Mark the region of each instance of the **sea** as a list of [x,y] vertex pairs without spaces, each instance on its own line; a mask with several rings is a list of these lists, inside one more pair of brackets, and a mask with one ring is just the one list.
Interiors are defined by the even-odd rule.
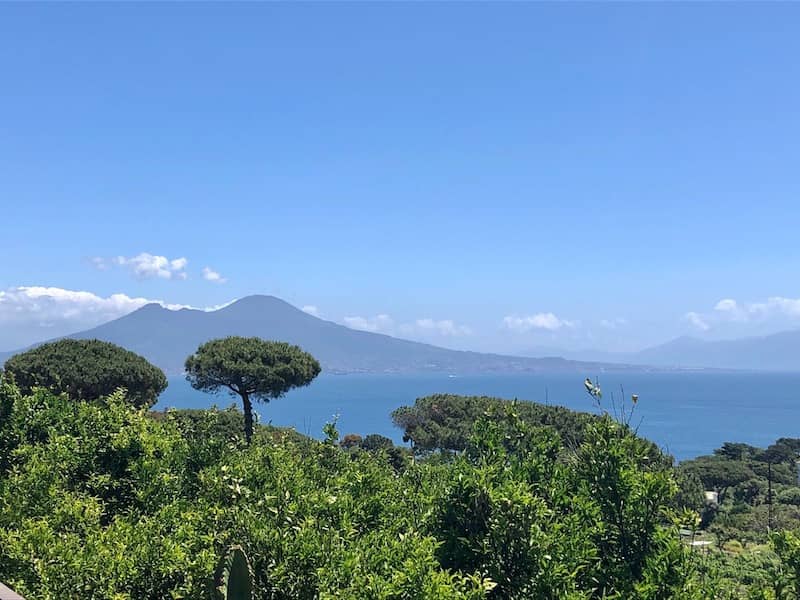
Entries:
[[[614,411],[624,397],[629,408],[631,395],[639,396],[630,424],[643,436],[653,441],[679,461],[710,453],[727,441],[743,442],[764,447],[781,437],[800,437],[800,373],[669,372],[665,373],[608,373],[596,379],[604,393],[599,407],[584,389],[584,377],[574,374],[491,374],[469,375],[447,374],[323,374],[307,387],[292,391],[282,398],[254,405],[260,422],[291,427],[304,434],[321,438],[324,424],[336,418],[339,433],[382,434],[402,445],[402,431],[393,426],[390,415],[395,408],[413,404],[416,398],[436,393],[491,396],[532,401],[588,412]],[[212,395],[194,390],[183,378],[172,378],[155,408],[207,408],[213,405],[223,408],[238,403],[238,398],[224,394]]]

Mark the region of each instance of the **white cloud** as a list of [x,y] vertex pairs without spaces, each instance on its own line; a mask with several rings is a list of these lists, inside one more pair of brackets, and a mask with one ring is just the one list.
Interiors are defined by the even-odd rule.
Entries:
[[[169,261],[169,271],[172,272],[181,271],[185,270],[188,263],[187,259],[183,257],[175,259]],[[165,257],[151,257],[152,258],[162,259]],[[139,255],[140,260],[143,255]]]
[[451,337],[471,335],[472,331],[469,327],[457,323],[453,320],[449,319],[438,320],[430,318],[423,318],[404,323],[396,323],[392,317],[386,314],[379,314],[371,317],[355,316],[348,316],[343,319],[344,324],[353,329],[391,335],[397,335],[417,339],[429,339],[437,337]]
[[313,305],[304,305],[301,310],[309,314],[318,318],[320,318],[321,314],[317,306]]
[[350,316],[344,318],[343,321],[349,328],[376,333],[389,333],[393,331],[394,327],[394,320],[388,315],[384,314],[380,314],[372,317]]
[[183,280],[187,278],[186,268],[189,261],[184,257],[170,259],[164,256],[156,255],[144,252],[132,257],[119,256],[109,259],[101,257],[94,257],[90,260],[96,269],[107,270],[113,266],[126,267],[139,279],[172,279]]
[[456,336],[471,335],[472,331],[469,327],[457,324],[452,320],[448,319],[440,320],[436,320],[429,318],[417,319],[414,324],[417,329],[424,331],[431,331],[443,336]]
[[106,320],[123,315],[153,301],[139,297],[130,297],[124,294],[113,294],[107,297],[100,297],[90,292],[69,290],[53,287],[23,286],[0,291],[0,321],[20,321],[24,320],[49,321],[56,319],[73,319]]
[[221,284],[226,282],[228,280],[221,276],[219,272],[215,271],[209,267],[203,267],[202,274],[203,278],[208,281]]
[[600,322],[601,327],[608,329],[615,329],[619,327],[623,326],[627,324],[627,320],[623,318],[615,318],[613,319],[602,319]]
[[722,299],[715,305],[714,310],[725,312],[730,312],[738,310],[738,306],[736,301],[732,299]]
[[173,303],[141,297],[132,297],[119,293],[105,297],[99,296],[91,292],[70,290],[56,287],[34,286],[22,286],[0,291],[0,322],[6,321],[66,319],[75,318],[104,321],[125,315],[147,304],[156,303],[170,310],[191,309],[209,312],[220,309],[232,304],[236,300],[209,307],[195,307],[190,305]]
[[721,299],[715,306],[714,309],[717,313],[725,318],[735,321],[747,321],[749,318],[747,307],[742,307],[733,299]]
[[[41,286],[19,286],[0,291],[0,349],[15,349],[45,339],[80,331],[123,316],[147,304],[156,303],[170,310],[177,310],[185,308],[197,308],[188,305],[171,303],[142,297],[133,297],[119,293],[103,297],[91,292]],[[225,307],[229,303],[197,310],[209,311]]]
[[796,299],[778,296],[774,296],[761,301],[741,303],[732,298],[723,298],[716,303],[711,311],[705,313],[691,312],[686,314],[685,318],[700,330],[705,331],[728,324],[736,324],[749,327],[756,330],[770,323],[774,326],[788,326],[794,324],[800,317],[800,299]]
[[99,270],[108,270],[111,266],[107,260],[101,257],[94,257],[89,260],[93,265],[93,266]]
[[706,331],[711,328],[701,315],[695,312],[687,312],[684,318],[692,324],[693,326],[702,331]]
[[515,316],[517,315],[506,316],[503,320],[503,324],[508,329],[519,332],[526,332],[534,329],[552,331],[556,331],[565,328],[572,328],[577,326],[577,322],[561,319],[551,312],[539,313],[528,316]]
[[747,307],[749,313],[758,316],[768,316],[777,314],[793,318],[800,318],[800,299],[795,299],[783,297],[769,297],[766,301],[749,304]]

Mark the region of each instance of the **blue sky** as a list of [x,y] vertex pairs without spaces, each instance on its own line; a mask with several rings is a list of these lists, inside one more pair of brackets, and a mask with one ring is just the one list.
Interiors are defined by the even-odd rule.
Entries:
[[[800,321],[798,266],[800,218],[800,4],[170,4],[0,5],[0,255],[0,350],[115,317],[145,300],[209,308],[251,293],[271,293],[336,321],[454,347],[515,352],[538,347],[633,349],[685,334],[727,338],[795,327]],[[215,282],[202,277],[204,267],[220,275]]]

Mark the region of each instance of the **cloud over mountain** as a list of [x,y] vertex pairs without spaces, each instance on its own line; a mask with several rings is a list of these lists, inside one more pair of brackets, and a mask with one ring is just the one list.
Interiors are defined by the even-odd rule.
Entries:
[[[83,328],[95,326],[128,314],[147,304],[155,303],[172,310],[192,307],[188,305],[172,303],[143,297],[134,297],[121,293],[102,296],[91,292],[44,286],[19,286],[0,291],[0,327],[2,331],[0,338],[0,349],[21,347],[41,340],[67,334]],[[200,310],[213,310],[221,306],[216,306]]]
[[747,328],[754,333],[758,331],[758,327],[771,325],[777,328],[795,325],[800,322],[800,298],[793,298],[778,296],[773,296],[762,300],[741,302],[733,298],[723,298],[714,305],[713,309],[702,312],[691,311],[685,315],[685,319],[693,325],[698,331],[709,331],[713,329],[721,329],[735,325],[741,328]]

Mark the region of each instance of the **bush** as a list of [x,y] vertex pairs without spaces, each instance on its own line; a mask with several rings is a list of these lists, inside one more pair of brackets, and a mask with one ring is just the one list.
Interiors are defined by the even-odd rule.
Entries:
[[796,506],[800,506],[800,487],[791,487],[780,491],[777,495],[777,501],[782,504],[787,504]]
[[392,419],[396,426],[404,430],[405,438],[413,443],[416,450],[424,452],[436,450],[461,451],[466,448],[476,423],[488,413],[498,411],[513,404],[520,419],[534,426],[549,426],[559,432],[566,444],[574,448],[581,442],[585,428],[595,417],[586,413],[580,413],[561,407],[547,406],[530,402],[518,402],[483,396],[462,396],[447,394],[438,394],[417,399],[413,407],[402,407],[392,412]]

